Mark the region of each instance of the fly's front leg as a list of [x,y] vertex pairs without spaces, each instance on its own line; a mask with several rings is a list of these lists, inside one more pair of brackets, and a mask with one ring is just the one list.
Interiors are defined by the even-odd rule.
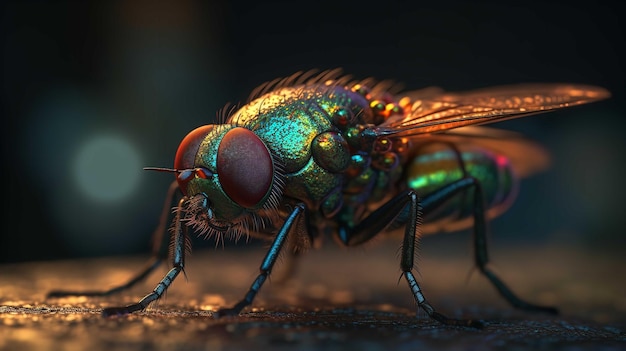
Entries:
[[167,231],[168,221],[170,212],[175,194],[178,189],[178,185],[175,180],[169,187],[163,209],[160,218],[159,224],[152,237],[152,245],[151,258],[137,274],[124,284],[105,290],[82,291],[62,290],[55,290],[51,291],[47,294],[47,298],[55,298],[71,296],[108,296],[128,289],[144,279],[165,261],[167,257],[167,244],[170,240],[164,240],[164,235]]
[[102,312],[102,316],[123,315],[138,311],[144,310],[148,305],[162,296],[173,282],[176,277],[184,270],[184,261],[186,245],[188,238],[187,236],[188,228],[181,220],[183,211],[183,204],[186,199],[184,198],[179,201],[179,209],[176,213],[174,231],[174,238],[172,244],[172,267],[169,271],[161,280],[152,292],[145,296],[137,303],[125,306],[105,308]]
[[274,239],[269,249],[260,266],[260,273],[252,284],[244,298],[231,308],[222,309],[214,313],[214,318],[219,318],[223,316],[239,314],[243,308],[251,304],[264,283],[268,277],[276,261],[285,242],[290,230],[297,219],[305,209],[304,204],[298,204],[290,214]]
[[414,267],[415,246],[420,207],[417,195],[413,190],[408,190],[398,195],[369,215],[353,228],[341,228],[339,234],[342,241],[347,245],[352,246],[360,244],[367,241],[381,232],[396,219],[407,205],[409,208],[409,215],[405,230],[402,247],[401,268],[404,276],[419,307],[423,309],[431,318],[445,325],[481,328],[483,324],[479,321],[448,318],[440,313],[436,312],[430,303],[428,303],[412,271]]

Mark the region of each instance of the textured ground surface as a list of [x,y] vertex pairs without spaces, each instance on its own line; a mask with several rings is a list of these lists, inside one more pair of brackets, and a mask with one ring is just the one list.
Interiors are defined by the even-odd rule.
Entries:
[[52,289],[94,289],[111,286],[128,278],[144,263],[145,257],[110,258],[0,266],[0,350],[236,350],[240,349],[357,350],[406,350],[515,349],[626,350],[626,259],[547,247],[513,248],[493,252],[494,267],[516,292],[532,301],[556,305],[563,311],[558,317],[511,310],[484,279],[470,269],[471,258],[465,250],[443,253],[440,247],[424,247],[419,263],[419,279],[428,299],[441,313],[481,319],[486,324],[483,330],[444,327],[430,320],[421,311],[417,316],[406,283],[398,280],[397,245],[385,244],[374,248],[349,250],[328,248],[305,255],[294,280],[285,286],[269,281],[261,292],[253,308],[245,310],[240,317],[214,320],[211,311],[225,304],[231,304],[241,297],[253,279],[264,252],[260,248],[242,251],[216,250],[198,251],[188,258],[187,281],[182,276],[175,282],[164,300],[144,312],[125,317],[104,318],[100,316],[101,308],[134,301],[149,292],[165,272],[165,268],[159,269],[146,280],[126,293],[104,298],[79,298],[45,299],[45,293]]

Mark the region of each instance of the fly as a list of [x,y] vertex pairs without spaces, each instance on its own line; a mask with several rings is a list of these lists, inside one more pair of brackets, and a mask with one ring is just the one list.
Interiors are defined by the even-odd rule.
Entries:
[[105,291],[52,291],[48,297],[75,295],[104,296],[126,289],[144,278],[165,260],[163,238],[170,207],[175,203],[173,223],[169,232],[171,245],[169,257],[173,266],[152,291],[136,303],[125,306],[104,308],[103,316],[123,315],[142,310],[162,296],[184,267],[191,231],[219,240],[251,236],[269,241],[271,245],[261,264],[259,274],[244,297],[236,305],[215,312],[215,317],[238,314],[252,302],[270,274],[279,254],[288,250],[291,255],[314,245],[321,237],[329,233],[345,246],[357,246],[390,229],[403,230],[400,267],[415,301],[431,318],[445,325],[479,327],[483,324],[479,320],[449,318],[438,312],[426,299],[413,273],[416,241],[421,234],[474,227],[474,261],[480,271],[512,306],[526,310],[557,313],[556,308],[536,305],[518,298],[497,275],[487,267],[486,222],[506,210],[515,196],[519,179],[545,166],[547,158],[541,148],[513,133],[487,128],[480,125],[592,102],[608,98],[609,92],[599,87],[561,84],[531,84],[489,88],[462,93],[449,93],[433,88],[395,95],[388,84],[371,80],[356,81],[335,71],[301,73],[265,84],[256,89],[243,107],[225,112],[218,123],[199,127],[184,137],[177,151],[173,168],[146,168],[152,170],[173,173],[176,178],[169,190],[159,229],[155,233],[152,259],[140,273],[124,285]]

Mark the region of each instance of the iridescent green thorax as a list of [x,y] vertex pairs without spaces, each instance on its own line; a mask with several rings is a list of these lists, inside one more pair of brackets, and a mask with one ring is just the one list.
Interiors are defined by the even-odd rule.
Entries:
[[313,84],[294,87],[284,87],[255,99],[235,113],[227,122],[250,129],[261,138],[279,162],[286,181],[284,195],[305,202],[310,209],[317,210],[320,206],[330,213],[335,211],[341,204],[341,197],[334,195],[340,193],[345,182],[345,172],[352,164],[352,156],[356,151],[348,143],[345,131],[357,125],[365,125],[372,116],[367,99],[359,94],[340,86]]

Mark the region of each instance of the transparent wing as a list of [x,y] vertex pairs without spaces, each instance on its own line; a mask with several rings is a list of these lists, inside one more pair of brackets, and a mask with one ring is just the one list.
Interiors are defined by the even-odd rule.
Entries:
[[593,86],[564,84],[519,84],[521,85],[494,87],[461,93],[440,93],[436,90],[423,90],[411,95],[417,98],[413,101],[407,114],[395,117],[391,117],[376,128],[377,134],[381,136],[390,135],[400,135],[404,136],[439,133],[452,129],[466,126],[490,123],[511,119],[601,100],[609,97],[610,93],[602,88]]
[[547,168],[550,162],[550,156],[546,149],[541,145],[531,140],[526,138],[519,133],[493,128],[482,126],[468,126],[429,136],[428,140],[439,140],[456,144],[471,144],[489,150],[498,155],[506,157],[509,161],[517,177],[524,178],[530,176]]

